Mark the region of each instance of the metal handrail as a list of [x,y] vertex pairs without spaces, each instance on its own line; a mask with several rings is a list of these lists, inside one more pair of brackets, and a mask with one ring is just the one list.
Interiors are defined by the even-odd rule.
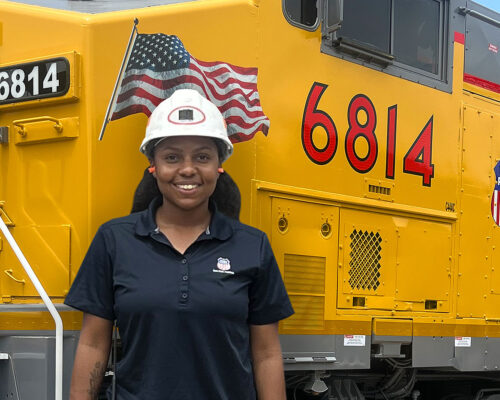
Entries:
[[493,18],[487,16],[477,11],[470,9],[466,7],[459,7],[459,12],[463,15],[470,15],[479,19],[496,27],[500,27],[500,21],[497,20]]
[[34,286],[54,320],[56,328],[55,361],[55,400],[62,400],[62,384],[63,362],[63,325],[62,320],[54,305],[50,299],[30,265],[16,242],[2,218],[0,216],[0,229],[13,250]]

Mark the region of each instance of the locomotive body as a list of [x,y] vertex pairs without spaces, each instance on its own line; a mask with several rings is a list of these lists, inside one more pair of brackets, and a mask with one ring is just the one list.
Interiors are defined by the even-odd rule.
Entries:
[[[237,139],[234,156],[224,166],[238,184],[242,197],[241,220],[267,232],[296,313],[279,325],[289,388],[301,387],[317,393],[325,376],[331,398],[357,398],[379,396],[365,388],[383,381],[379,371],[412,371],[393,392],[398,399],[410,395],[422,369],[474,373],[481,381],[500,366],[500,199],[495,186],[500,185],[500,15],[467,0],[378,1],[289,0],[279,1],[235,0],[88,2],[26,0],[22,3],[0,0],[0,214],[64,320],[64,392],[66,397],[82,314],[61,305],[95,232],[102,222],[129,213],[134,190],[147,163],[138,150],[148,118],[140,112],[109,122],[102,141],[97,138],[127,47],[127,41],[136,17],[138,33],[176,35],[193,58],[258,69],[257,82],[261,105],[270,122],[269,132]],[[54,398],[54,326],[50,315],[40,308],[38,294],[4,236],[0,236],[0,367],[0,395],[19,399]]]

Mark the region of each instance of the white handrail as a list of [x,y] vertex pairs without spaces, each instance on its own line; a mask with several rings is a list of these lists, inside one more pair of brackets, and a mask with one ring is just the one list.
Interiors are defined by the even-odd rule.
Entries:
[[62,400],[62,383],[63,361],[63,325],[62,320],[54,305],[47,294],[16,242],[0,215],[0,229],[10,245],[30,279],[51,315],[54,320],[56,328],[56,343],[55,347],[56,352],[55,367],[55,400]]

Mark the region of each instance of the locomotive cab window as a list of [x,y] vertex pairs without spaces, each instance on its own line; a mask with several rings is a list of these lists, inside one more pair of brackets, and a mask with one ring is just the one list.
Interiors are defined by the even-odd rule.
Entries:
[[394,2],[394,36],[393,51],[396,61],[428,72],[432,74],[438,74],[439,70],[439,44],[441,35],[440,28],[440,22],[442,19],[440,1],[417,0],[399,0]]
[[315,0],[283,0],[282,4],[283,12],[286,18],[291,24],[306,30],[315,30],[319,24],[317,5]]
[[[446,0],[340,0],[344,11],[340,28],[323,37],[322,51],[329,54],[340,57],[408,79],[434,87],[440,86],[438,82],[446,83],[447,69],[447,15],[448,8]],[[338,4],[339,0],[323,0],[328,4]],[[328,25],[329,21],[324,16],[323,25]]]
[[339,42],[343,40],[354,46],[387,54],[390,54],[390,28],[391,6],[391,0],[349,0],[344,2],[344,19],[340,28],[337,32],[336,37]]

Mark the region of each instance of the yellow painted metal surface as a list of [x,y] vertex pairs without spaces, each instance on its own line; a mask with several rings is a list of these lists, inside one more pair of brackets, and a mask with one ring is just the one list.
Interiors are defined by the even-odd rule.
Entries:
[[[5,312],[1,314],[0,323],[0,330],[9,331],[38,331],[42,330],[53,331],[55,330],[55,326],[52,316],[47,312],[23,312],[19,313],[11,312]],[[63,323],[64,331],[73,330],[80,330],[82,321],[82,313],[74,311],[75,312],[62,312],[60,313]]]
[[383,335],[404,336],[413,336],[413,324],[412,320],[408,319],[396,319],[378,318],[373,319],[373,334],[381,336]]
[[[284,321],[282,325],[283,332],[294,329],[308,332],[313,331],[324,331],[326,319],[334,319],[335,289],[333,284],[336,280],[337,271],[336,264],[336,248],[338,241],[338,231],[339,211],[338,207],[330,206],[324,204],[280,197],[269,197],[272,213],[271,233],[270,237],[277,260],[282,269],[282,273],[294,308],[296,312],[292,317]],[[311,239],[304,241],[304,236]]]
[[[341,230],[343,262],[340,266],[342,273],[339,282],[339,307],[345,308],[356,307],[356,297],[364,298],[363,307],[377,309],[425,311],[443,312],[448,311],[451,286],[451,261],[452,257],[451,234],[451,224],[414,219],[400,216],[350,210],[342,210],[341,215],[342,225]],[[426,307],[426,301],[436,301],[435,307]]]
[[[70,226],[41,226],[39,227],[13,227],[12,232],[19,244],[30,243],[30,246],[23,246],[23,251],[38,278],[44,283],[44,287],[49,296],[63,297],[69,289],[70,259]],[[17,297],[32,297],[38,295],[24,270],[20,265],[11,248],[7,244],[2,251],[2,265],[0,269],[1,279],[0,278],[2,296]]]
[[500,140],[498,134],[500,123],[499,110],[490,103],[486,103],[480,98],[468,94],[464,99],[463,114],[462,161],[461,205],[459,266],[457,296],[457,317],[500,318],[499,295],[500,290],[498,274],[499,258],[496,252],[500,240],[499,228],[493,220],[491,207],[495,178],[494,167],[500,159]]
[[[9,128],[9,142],[0,146],[0,212],[51,296],[61,302],[98,227],[103,221],[129,213],[133,192],[148,162],[138,151],[147,117],[138,113],[109,123],[102,143],[97,139],[134,19],[139,18],[139,33],[161,33],[177,35],[192,55],[204,61],[219,60],[246,67],[259,67],[258,84],[262,107],[272,124],[268,136],[257,134],[251,141],[235,144],[235,154],[224,167],[238,183],[242,196],[242,221],[257,226],[268,234],[297,314],[280,324],[281,334],[361,334],[434,336],[500,336],[500,236],[491,214],[491,197],[495,181],[494,167],[500,159],[500,109],[499,96],[463,83],[464,45],[454,43],[452,93],[447,93],[320,52],[321,31],[309,32],[291,26],[283,16],[280,1],[209,0],[91,15],[0,1],[0,67],[60,57],[69,59],[71,88],[64,96],[0,106],[0,126]],[[314,88],[324,90],[315,107],[333,119],[337,135],[337,150],[328,162],[313,162],[303,144],[302,131],[305,111]],[[5,303],[31,302],[37,296],[5,241],[0,236],[0,295]],[[369,171],[357,171],[345,144],[350,125],[374,122],[377,156]],[[433,176],[425,177],[404,170],[405,158],[421,133],[431,131]],[[389,113],[397,107],[397,129],[393,179],[387,174]],[[20,317],[26,329],[49,329],[45,313]],[[348,115],[349,106],[357,99],[369,100],[371,112],[358,111],[354,122]],[[329,146],[325,129],[315,127],[310,140],[319,149]],[[362,158],[372,150],[364,138],[353,143],[354,152]],[[16,316],[1,317],[0,329],[11,329]]]
[[13,140],[16,145],[21,145],[55,141],[70,139],[78,137],[79,131],[79,120],[77,117],[63,118],[58,119],[48,116],[37,117],[24,119],[13,121]]

